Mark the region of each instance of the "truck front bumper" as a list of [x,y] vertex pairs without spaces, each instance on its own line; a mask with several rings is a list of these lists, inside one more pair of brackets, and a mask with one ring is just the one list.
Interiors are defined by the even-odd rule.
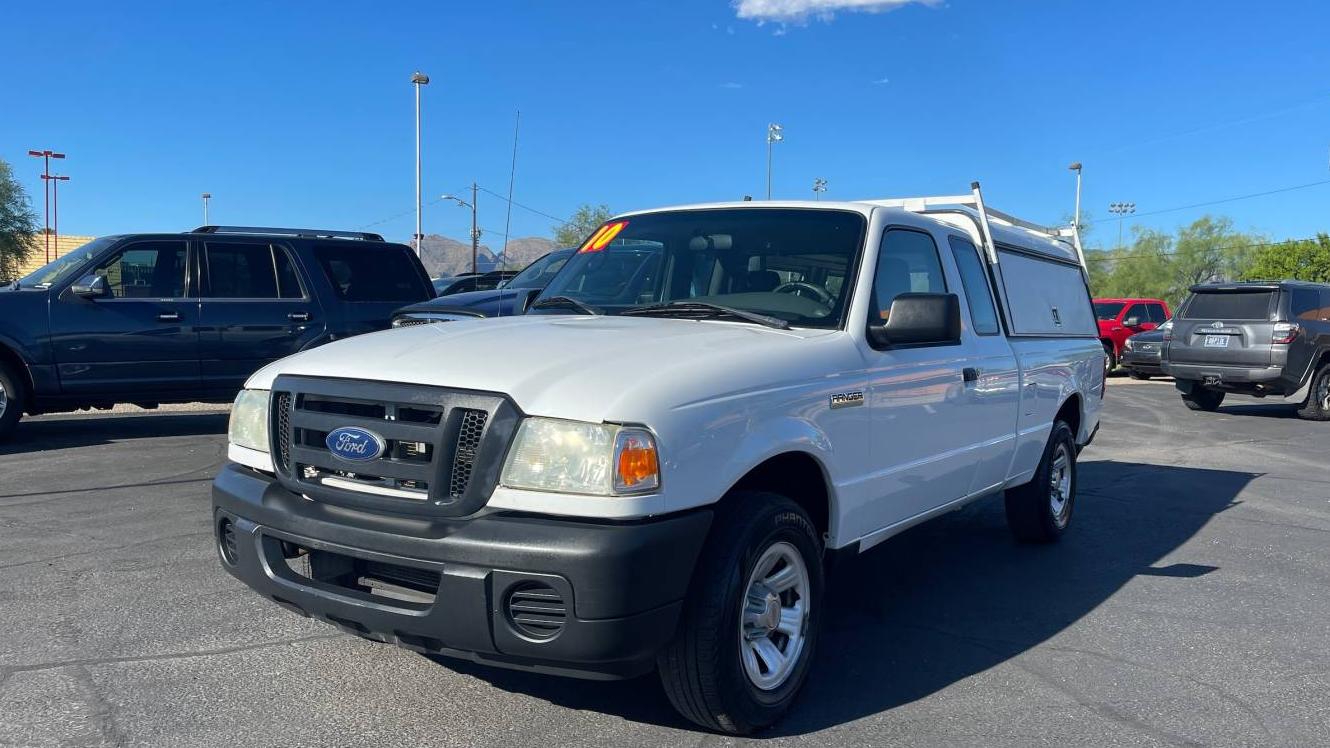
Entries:
[[651,670],[656,653],[672,638],[696,561],[711,524],[711,512],[702,510],[632,523],[558,519],[502,513],[447,520],[366,513],[313,501],[286,490],[273,477],[229,463],[213,481],[214,531],[222,567],[256,591],[291,611],[327,622],[351,633],[425,653],[450,655],[492,665],[596,679],[632,677]]

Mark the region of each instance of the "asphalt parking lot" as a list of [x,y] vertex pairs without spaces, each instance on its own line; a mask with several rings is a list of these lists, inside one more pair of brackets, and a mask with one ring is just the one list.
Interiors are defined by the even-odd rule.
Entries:
[[[1287,407],[1234,398],[1217,415],[1187,412],[1168,383],[1114,380],[1099,440],[1082,455],[1076,528],[1056,547],[1019,547],[1007,535],[999,502],[984,502],[904,534],[867,555],[835,580],[823,647],[801,700],[790,717],[754,741],[782,745],[1324,745],[1330,742],[1330,519],[1329,425],[1300,421]],[[653,677],[620,683],[586,683],[439,661],[354,638],[286,612],[245,589],[217,566],[209,530],[209,481],[224,457],[226,415],[208,410],[170,413],[55,416],[24,421],[14,443],[0,449],[0,745],[542,745],[727,745],[737,741],[696,731],[674,714]]]

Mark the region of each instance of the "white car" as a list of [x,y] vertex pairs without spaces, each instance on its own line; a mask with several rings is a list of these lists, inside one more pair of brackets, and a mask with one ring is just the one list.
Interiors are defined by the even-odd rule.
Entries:
[[705,728],[742,735],[770,724],[788,708],[806,677],[825,610],[824,568],[831,556],[863,552],[908,527],[983,497],[1004,495],[1010,528],[1021,541],[1054,541],[1067,530],[1076,500],[1076,456],[1097,430],[1104,380],[1103,357],[1078,243],[1069,232],[1043,229],[985,208],[976,184],[972,196],[865,202],[752,202],[693,206],[620,215],[591,235],[525,316],[416,326],[348,339],[279,361],[252,376],[233,408],[228,464],[214,481],[215,529],[223,567],[268,599],[361,636],[499,666],[592,678],[626,678],[656,669],[679,712]]

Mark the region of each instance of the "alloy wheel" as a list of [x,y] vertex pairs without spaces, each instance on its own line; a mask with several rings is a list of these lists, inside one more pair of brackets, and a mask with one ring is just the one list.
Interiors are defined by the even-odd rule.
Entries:
[[742,603],[739,634],[740,654],[745,674],[754,685],[764,691],[775,690],[785,683],[796,668],[806,641],[809,613],[812,606],[810,576],[800,553],[791,543],[779,542],[769,546],[759,559],[748,578]]
[[1050,472],[1049,501],[1053,520],[1059,528],[1065,528],[1069,520],[1071,501],[1072,475],[1071,458],[1065,444],[1058,444],[1054,456]]

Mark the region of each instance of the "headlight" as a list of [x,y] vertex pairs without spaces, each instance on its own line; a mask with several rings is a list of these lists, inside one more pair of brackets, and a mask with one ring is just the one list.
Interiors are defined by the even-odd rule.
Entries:
[[1126,339],[1128,340],[1124,341],[1123,348],[1125,351],[1129,351],[1133,349],[1134,345],[1131,339]]
[[646,429],[545,418],[528,418],[522,422],[505,462],[501,482],[508,487],[564,493],[602,495],[632,494],[654,490],[660,486],[659,463],[654,437]]
[[270,390],[241,390],[235,399],[230,416],[228,432],[229,441],[235,445],[266,453],[269,451],[269,408]]

